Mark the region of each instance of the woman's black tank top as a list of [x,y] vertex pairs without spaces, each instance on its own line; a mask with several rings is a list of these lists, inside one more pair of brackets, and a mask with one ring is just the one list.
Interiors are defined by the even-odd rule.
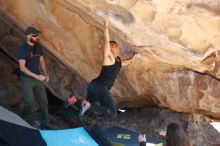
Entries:
[[117,57],[117,59],[115,59],[115,63],[112,65],[102,66],[102,69],[100,75],[95,79],[92,81],[97,81],[102,84],[102,85],[107,86],[108,89],[110,89],[113,85],[118,74],[120,70],[122,65],[120,57]]

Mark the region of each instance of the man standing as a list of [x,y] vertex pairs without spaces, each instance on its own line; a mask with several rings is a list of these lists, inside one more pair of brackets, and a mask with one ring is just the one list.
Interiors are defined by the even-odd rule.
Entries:
[[[31,110],[33,104],[34,98],[35,96],[36,100],[39,105],[41,116],[41,128],[47,128],[49,120],[48,115],[48,103],[47,99],[45,86],[43,82],[47,82],[50,80],[49,79],[45,62],[43,56],[43,52],[42,47],[39,43],[39,37],[40,31],[33,27],[28,27],[25,32],[26,36],[26,41],[22,43],[18,50],[18,55],[19,67],[21,72],[20,77],[23,95],[23,100],[24,104],[21,110],[21,114],[22,118],[26,118],[29,113]],[[41,74],[41,70],[43,74],[42,76]]]

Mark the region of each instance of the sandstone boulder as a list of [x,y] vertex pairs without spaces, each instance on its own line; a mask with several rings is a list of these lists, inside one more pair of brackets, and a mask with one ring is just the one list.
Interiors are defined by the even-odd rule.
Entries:
[[[158,104],[160,106],[170,108],[177,111],[190,112],[198,112],[210,115],[216,118],[220,118],[220,102],[218,88],[220,75],[218,67],[218,54],[220,42],[219,27],[220,23],[219,8],[220,1],[205,0],[207,1],[197,0],[193,1],[189,0],[131,0],[127,1],[119,0],[24,0],[20,1],[6,0],[0,0],[0,10],[12,19],[17,26],[16,29],[21,33],[26,27],[31,25],[39,28],[42,32],[41,41],[48,52],[47,56],[53,56],[57,61],[47,61],[52,79],[48,87],[52,92],[62,99],[75,90],[82,92],[81,94],[86,95],[85,84],[98,75],[101,67],[103,38],[103,26],[102,17],[106,14],[110,15],[111,34],[111,38],[119,43],[122,49],[122,58],[130,57],[134,51],[140,53],[133,63],[122,70],[111,92],[118,107],[138,107],[146,105]],[[1,44],[8,40],[15,41],[11,35],[1,35],[4,41]],[[16,50],[11,46],[12,51],[5,49],[8,54],[15,54]],[[8,19],[2,18],[1,20],[8,23]],[[3,34],[8,32],[1,31]]]

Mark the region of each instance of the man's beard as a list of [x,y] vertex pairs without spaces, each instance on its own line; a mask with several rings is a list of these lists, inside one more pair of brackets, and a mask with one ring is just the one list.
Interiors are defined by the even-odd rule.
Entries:
[[37,44],[39,43],[39,39],[35,38],[37,39],[30,38],[30,42],[36,45]]

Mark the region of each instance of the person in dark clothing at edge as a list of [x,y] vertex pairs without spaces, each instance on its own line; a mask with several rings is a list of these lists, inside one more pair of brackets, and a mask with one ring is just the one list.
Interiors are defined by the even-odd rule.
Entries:
[[[160,134],[162,136],[166,136],[166,141],[165,146],[192,146],[192,145],[185,131],[184,130],[179,124],[175,123],[170,123],[167,127],[167,131],[161,131]],[[146,146],[146,140],[145,135],[141,134],[138,137],[138,138],[140,145],[141,146]]]
[[[35,97],[39,105],[41,116],[41,128],[45,128],[45,129],[49,126],[48,124],[49,120],[48,115],[48,103],[47,99],[45,86],[43,82],[48,82],[49,78],[44,58],[43,57],[43,52],[41,44],[39,42],[39,37],[40,31],[33,27],[29,27],[25,30],[26,38],[26,39],[18,49],[18,59],[20,71],[21,71],[20,76],[22,90],[23,94],[23,98],[22,98],[24,105],[22,106],[21,113],[20,112],[21,117],[25,119],[31,110],[33,104],[34,98]],[[41,75],[40,70],[40,68],[43,73],[43,75]]]
[[[105,16],[104,21],[104,57],[102,65],[102,67],[100,75],[89,83],[87,87],[87,99],[84,99],[81,104],[81,108],[80,110],[79,117],[82,117],[87,110],[90,109],[95,113],[99,113],[113,117],[116,117],[117,113],[112,97],[109,91],[113,85],[116,78],[121,68],[121,66],[125,66],[132,62],[134,60],[134,56],[125,60],[121,60],[119,56],[118,56],[120,52],[120,49],[118,45],[115,41],[110,41],[108,22],[108,16]],[[99,105],[97,103],[98,101]],[[76,97],[71,97],[74,98]]]

